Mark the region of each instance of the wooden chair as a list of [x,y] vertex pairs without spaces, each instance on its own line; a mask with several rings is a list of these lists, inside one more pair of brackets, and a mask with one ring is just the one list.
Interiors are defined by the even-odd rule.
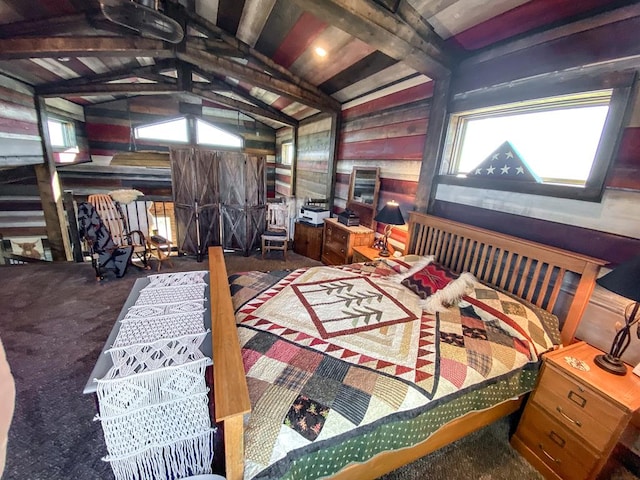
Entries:
[[264,260],[265,252],[273,250],[278,250],[283,251],[285,262],[287,258],[287,254],[289,235],[289,206],[284,203],[267,203],[266,225],[266,229],[261,236],[261,245],[262,257]]
[[119,206],[109,194],[95,194],[88,197],[88,202],[93,205],[108,230],[114,242],[118,247],[129,246],[133,246],[133,256],[142,262],[142,267],[133,263],[132,264],[144,269],[149,269],[149,249],[143,232],[139,230],[135,230],[129,231],[125,219]]
[[158,260],[157,272],[160,272],[162,264],[166,262],[173,268],[173,264],[171,258],[172,242],[160,236],[156,235],[152,235],[147,241],[151,257],[154,253]]

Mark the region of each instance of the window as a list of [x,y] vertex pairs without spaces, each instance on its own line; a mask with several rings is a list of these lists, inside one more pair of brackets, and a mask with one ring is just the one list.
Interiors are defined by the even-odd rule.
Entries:
[[612,156],[615,133],[611,131],[616,123],[609,120],[613,116],[622,117],[623,108],[614,108],[614,91],[610,89],[550,97],[451,113],[441,172],[441,182],[554,196],[562,196],[596,200],[601,194],[607,169]]
[[177,142],[188,143],[187,118],[180,118],[178,119],[135,128],[135,137],[138,139],[159,140],[165,142]]
[[196,124],[197,138],[197,144],[221,146],[235,148],[241,148],[243,145],[242,138],[236,135],[231,134],[223,130],[205,122],[197,118]]
[[293,160],[293,146],[292,142],[286,142],[281,145],[281,163],[287,165],[291,165]]
[[47,120],[48,127],[49,139],[51,146],[55,149],[63,149],[72,148],[77,146],[74,123],[51,118]]
[[[193,124],[185,117],[173,120],[135,128],[135,137],[138,139],[157,140],[163,143],[167,142],[182,143],[189,143],[190,136],[189,132]],[[243,144],[243,138],[227,132],[204,121],[199,119],[195,119],[195,133],[196,143],[202,145],[208,145],[235,148],[242,148]]]

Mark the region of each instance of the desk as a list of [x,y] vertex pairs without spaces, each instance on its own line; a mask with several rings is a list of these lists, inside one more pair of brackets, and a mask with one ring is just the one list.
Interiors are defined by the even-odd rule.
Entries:
[[[83,394],[88,394],[95,393],[97,389],[97,383],[95,379],[103,378],[113,365],[110,355],[106,352],[114,343],[120,328],[120,321],[126,314],[129,308],[135,304],[141,290],[150,283],[148,278],[138,278],[135,283],[129,295],[122,308],[91,373],[83,390]],[[204,278],[207,284],[205,291],[205,297],[203,319],[205,329],[210,329],[211,321],[209,276],[208,271]],[[209,332],[200,347],[200,349],[205,356],[212,358],[212,349],[211,332]]]

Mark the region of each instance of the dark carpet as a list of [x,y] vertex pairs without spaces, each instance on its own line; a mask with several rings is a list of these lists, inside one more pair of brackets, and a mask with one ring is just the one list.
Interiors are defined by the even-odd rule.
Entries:
[[[88,479],[113,479],[110,467],[100,459],[106,452],[100,424],[92,420],[96,412],[95,397],[81,394],[85,383],[135,280],[151,272],[130,268],[121,280],[107,274],[103,282],[96,282],[91,264],[56,263],[0,267],[0,334],[15,378],[17,395],[15,412],[9,436],[7,463],[2,480]],[[385,476],[383,480],[426,479],[535,479],[542,478],[508,445],[509,423],[507,419],[485,428],[416,462]],[[226,257],[228,273],[246,270],[273,270],[292,269],[319,263],[291,252],[285,263],[280,252],[275,252],[263,260],[256,256],[230,255]],[[199,263],[193,258],[175,258],[173,268],[162,267],[162,272],[208,269],[207,261]],[[613,478],[624,480],[638,478],[619,467]]]

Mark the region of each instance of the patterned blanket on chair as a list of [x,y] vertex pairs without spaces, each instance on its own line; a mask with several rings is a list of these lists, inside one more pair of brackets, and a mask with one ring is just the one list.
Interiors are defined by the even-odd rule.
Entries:
[[319,267],[297,270],[286,275],[250,273],[230,278],[252,409],[246,428],[245,478],[280,478],[301,456],[357,435],[383,422],[412,417],[453,396],[537,362],[539,354],[553,345],[534,311],[508,297],[479,283],[471,294],[457,306],[437,315],[429,315],[422,311],[418,297],[404,286],[384,278],[396,272],[382,262],[339,267]]

